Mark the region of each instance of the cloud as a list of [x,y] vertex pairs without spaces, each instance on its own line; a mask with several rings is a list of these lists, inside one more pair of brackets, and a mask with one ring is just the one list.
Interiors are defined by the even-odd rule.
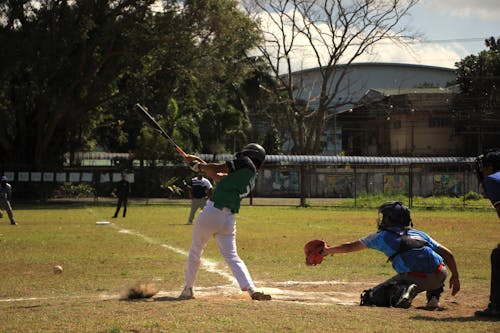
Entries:
[[[451,68],[455,68],[455,63],[472,53],[457,39],[456,43],[452,40],[445,42],[416,42],[403,46],[387,40],[379,42],[371,50],[356,58],[353,62],[378,62],[395,63],[416,64]],[[294,44],[295,46],[290,58],[292,65],[293,71],[314,68],[319,66],[317,58],[310,45],[308,40],[303,36],[297,36]],[[264,30],[269,33],[279,35],[279,29],[264,15],[260,15],[263,24]],[[320,47],[320,55],[325,65],[328,54],[325,47]],[[276,52],[276,43],[267,44],[271,54]],[[338,63],[344,63],[351,58],[348,50],[342,60]],[[446,0],[441,8],[448,8],[444,5],[450,6],[450,1]],[[290,38],[292,32],[288,32],[286,37]],[[324,31],[328,33],[328,28],[325,27]],[[282,66],[280,72],[285,70]],[[285,65],[284,61],[281,66]]]
[[494,21],[500,17],[500,6],[498,0],[483,0],[479,1],[463,0],[426,0],[423,4],[428,11],[438,11],[452,16],[464,18],[476,18]]
[[361,56],[358,61],[382,62],[416,64],[453,68],[455,67],[455,63],[459,61],[468,54],[467,50],[462,45],[457,43],[443,44],[422,44],[418,43],[412,44],[407,47],[403,47],[399,45],[384,43],[375,47],[371,54],[366,54]]

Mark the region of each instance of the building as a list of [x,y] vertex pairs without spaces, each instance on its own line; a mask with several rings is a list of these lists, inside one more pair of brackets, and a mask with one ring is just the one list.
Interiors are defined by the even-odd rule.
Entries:
[[342,130],[342,149],[348,155],[395,156],[461,156],[464,152],[464,138],[456,133],[450,113],[450,104],[455,93],[452,89],[440,88],[416,88],[412,89],[384,90],[369,90],[356,106],[337,115],[337,124]]
[[[450,147],[437,147],[429,142],[416,144],[415,139],[425,137],[424,130],[420,130],[420,125],[428,121],[422,112],[425,108],[433,110],[429,114],[437,115],[439,110],[439,117],[432,116],[434,122],[447,117],[445,109],[452,92],[444,89],[455,81],[454,69],[440,67],[408,64],[386,63],[356,63],[339,69],[329,84],[330,90],[336,94],[331,107],[332,116],[323,137],[324,155],[334,155],[344,152],[348,154],[394,154],[398,155],[411,154],[435,154],[454,151],[455,142],[450,143]],[[321,84],[321,74],[318,68],[294,72],[297,98],[310,101],[309,105],[314,108],[314,101],[319,99]],[[380,114],[393,113],[391,125],[397,127],[399,122],[401,126],[389,132],[395,137],[387,137],[387,130],[377,138],[372,131],[361,133],[361,131],[380,126],[388,127],[389,123],[381,122]],[[379,114],[370,113],[365,106],[371,102],[377,103],[378,107],[382,108],[387,99],[381,98],[389,94],[394,102],[401,103],[397,112],[386,110]],[[411,103],[419,104],[418,108],[414,107],[419,116],[418,120],[414,113],[402,113],[402,106],[405,102],[407,109]],[[454,136],[447,128],[444,137]],[[436,122],[436,133],[441,130]],[[423,87],[432,88],[425,93]],[[354,115],[345,115],[352,110]],[[413,135],[404,132],[413,130]],[[439,143],[445,143],[440,138]],[[357,125],[356,120],[362,122]],[[380,149],[375,146],[381,144]],[[292,147],[287,147],[287,152]],[[430,151],[425,147],[431,147]]]

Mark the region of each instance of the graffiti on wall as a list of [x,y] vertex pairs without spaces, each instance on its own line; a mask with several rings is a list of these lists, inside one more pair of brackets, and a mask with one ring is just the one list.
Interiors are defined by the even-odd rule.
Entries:
[[299,192],[299,171],[286,171],[272,170],[272,190],[278,192]]
[[404,194],[408,193],[408,176],[406,175],[384,175],[384,194],[391,195],[400,194]]
[[352,181],[352,177],[341,175],[326,175],[325,180],[326,193],[329,195],[345,197],[347,196],[351,196],[352,191],[351,190]]
[[463,180],[460,174],[437,174],[433,176],[433,195],[453,195],[457,196],[463,193]]

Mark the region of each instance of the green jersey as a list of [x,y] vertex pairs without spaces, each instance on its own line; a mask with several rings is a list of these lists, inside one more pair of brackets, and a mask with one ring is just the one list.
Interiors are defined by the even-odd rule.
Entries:
[[216,208],[228,207],[232,213],[237,213],[239,212],[241,200],[248,195],[255,185],[257,173],[253,164],[250,159],[246,158],[244,159],[239,159],[227,162],[229,170],[228,175],[223,178],[217,185],[211,199],[213,201]]

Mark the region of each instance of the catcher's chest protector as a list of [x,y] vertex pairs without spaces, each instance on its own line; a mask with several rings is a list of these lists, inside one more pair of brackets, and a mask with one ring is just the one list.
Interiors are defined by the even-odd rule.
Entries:
[[404,234],[400,235],[398,233],[394,231],[386,229],[383,229],[386,231],[397,235],[400,239],[400,244],[398,249],[394,254],[389,257],[387,261],[391,261],[398,255],[414,248],[420,248],[424,246],[429,246],[428,242],[422,239],[411,238],[408,234],[409,228],[405,228]]

